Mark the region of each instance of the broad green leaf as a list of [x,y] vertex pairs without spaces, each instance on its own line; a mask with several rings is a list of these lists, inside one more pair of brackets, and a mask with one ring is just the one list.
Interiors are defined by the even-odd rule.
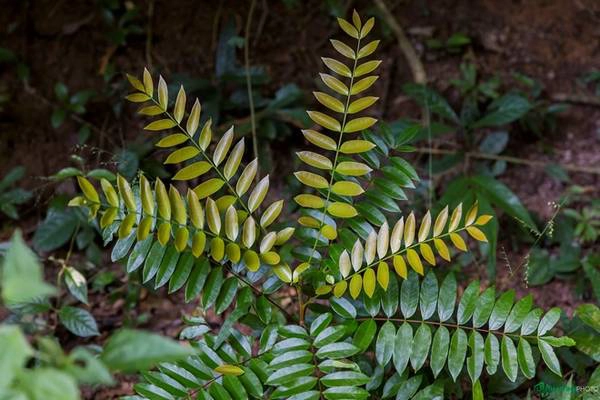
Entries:
[[420,84],[405,84],[402,89],[408,96],[412,98],[422,107],[428,109],[431,113],[436,114],[444,118],[453,122],[458,123],[459,119],[455,112],[444,98],[436,91],[430,88]]
[[533,379],[535,375],[536,369],[535,361],[534,361],[530,344],[524,338],[519,338],[517,353],[518,363],[523,374],[527,379]]
[[515,294],[513,289],[502,294],[496,302],[489,320],[489,326],[490,330],[497,330],[503,326],[509,314],[513,304],[514,296]]
[[518,368],[517,351],[514,344],[512,340],[509,336],[503,335],[501,343],[502,366],[506,375],[511,382],[515,382],[518,372]]
[[376,50],[380,42],[379,40],[374,40],[361,47],[359,51],[358,50],[357,59],[358,59],[369,56],[370,55]]
[[543,312],[540,308],[535,308],[528,313],[523,322],[521,326],[521,330],[520,331],[521,335],[529,335],[536,331],[541,317]]
[[332,310],[345,319],[352,319],[356,318],[357,313],[356,309],[347,299],[343,298],[334,298],[336,297],[330,299],[330,303]]
[[320,380],[322,384],[328,387],[349,386],[361,386],[367,383],[371,379],[364,374],[360,372],[352,371],[340,371],[338,372],[331,373],[321,378]]
[[327,210],[330,215],[340,218],[351,218],[359,214],[357,211],[352,205],[341,202],[333,202],[328,206]]
[[453,334],[451,338],[448,356],[448,368],[451,375],[454,381],[456,381],[456,379],[460,373],[463,367],[467,351],[467,347],[468,343],[467,336],[463,329],[458,328]]
[[554,307],[547,312],[542,318],[537,329],[537,335],[542,336],[555,326],[560,317],[561,313],[561,309],[557,307]]
[[440,286],[438,302],[437,304],[438,314],[440,321],[443,322],[449,319],[453,315],[456,301],[457,293],[457,286],[456,279],[453,273],[449,273],[444,280]]
[[292,366],[284,368],[279,369],[270,375],[265,383],[272,385],[279,385],[284,384],[302,376],[307,376],[311,374],[314,370],[314,366],[310,364],[297,364]]
[[28,396],[27,399],[32,400],[76,400],[80,399],[79,391],[76,380],[70,375],[56,368],[43,367],[24,371],[20,377],[20,385],[27,389]]
[[46,297],[55,293],[55,289],[44,282],[42,268],[34,253],[26,246],[22,238],[20,230],[17,230],[13,235],[10,246],[6,254],[2,265],[1,284],[3,302],[7,305],[26,302],[30,301],[38,297]]
[[476,280],[470,283],[468,287],[466,288],[458,305],[457,312],[457,320],[458,324],[462,325],[466,324],[473,314],[476,306],[479,295],[479,281]]
[[395,340],[396,336],[396,331],[393,323],[387,320],[382,326],[377,337],[376,343],[375,350],[376,359],[378,364],[384,366],[390,361],[394,353]]
[[159,267],[156,274],[155,288],[161,287],[167,283],[174,271],[176,266],[179,259],[180,254],[174,246],[170,245],[167,249],[162,259]]
[[484,339],[478,331],[473,330],[469,337],[469,346],[471,350],[471,355],[467,359],[467,370],[472,382],[474,383],[478,380],[483,368],[484,360]]
[[560,365],[559,361],[551,345],[542,339],[538,340],[538,347],[540,351],[542,358],[551,371],[560,376],[562,376]]
[[409,318],[413,316],[417,308],[419,301],[419,282],[418,278],[416,274],[413,273],[409,275],[408,279],[404,280],[401,287],[400,306],[402,314],[405,318]]
[[316,348],[320,348],[326,345],[336,342],[345,336],[346,331],[346,327],[342,325],[335,326],[330,326],[326,328],[317,335],[314,340],[313,344]]
[[431,358],[430,365],[435,378],[436,378],[443,368],[446,362],[449,347],[450,337],[448,329],[444,326],[439,326],[434,335],[431,351]]
[[387,290],[382,294],[381,302],[382,306],[384,312],[387,317],[392,317],[396,312],[398,308],[399,302],[399,287],[398,280],[393,274],[390,275],[390,279]]
[[222,267],[218,267],[213,269],[210,273],[206,281],[203,294],[202,301],[203,306],[208,309],[215,303],[219,294],[224,280],[223,276]]
[[525,318],[530,310],[533,303],[533,298],[529,295],[519,300],[516,304],[515,304],[507,318],[504,329],[504,331],[508,333],[513,332],[520,328]]
[[508,93],[492,102],[488,108],[487,113],[484,117],[475,122],[472,127],[476,128],[506,125],[520,118],[530,110],[532,106],[530,102],[524,97],[518,94]]
[[32,349],[20,328],[15,325],[6,325],[0,326],[0,346],[3,350],[0,353],[0,392],[4,392],[10,385],[14,378],[25,365],[26,361],[33,353]]
[[424,320],[429,320],[431,316],[432,316],[436,309],[438,294],[438,282],[436,277],[434,273],[430,271],[423,280],[421,285],[420,298],[420,307],[421,315]]
[[398,374],[402,374],[407,366],[412,354],[413,344],[413,330],[410,324],[405,321],[398,330],[395,336],[393,344],[393,362],[395,369]]
[[412,346],[412,350],[410,360],[413,370],[418,371],[423,365],[426,360],[429,353],[429,349],[432,341],[432,336],[431,329],[428,324],[422,323],[419,327],[415,333],[413,340]]
[[486,369],[489,375],[495,374],[500,360],[500,345],[497,338],[494,334],[488,334],[486,338],[484,347],[485,355]]
[[481,175],[478,175],[470,178],[470,182],[477,187],[477,190],[481,191],[494,205],[500,208],[510,216],[526,224],[532,229],[537,230],[536,225],[527,210],[522,204],[517,196],[505,185],[499,181],[493,178]]
[[64,306],[59,310],[58,314],[60,321],[69,331],[78,336],[82,337],[97,336],[99,334],[96,322],[93,316],[87,311],[83,309],[69,306]]
[[377,326],[374,319],[367,319],[360,324],[356,330],[353,337],[352,342],[356,347],[360,349],[360,352],[363,352],[367,350],[375,337],[377,330]]
[[333,193],[344,196],[357,196],[365,192],[360,185],[354,182],[346,181],[337,181],[332,187]]
[[473,315],[473,327],[479,328],[486,324],[492,312],[494,306],[495,300],[495,291],[494,287],[490,287],[485,290],[479,297]]
[[69,291],[75,298],[83,303],[87,304],[88,300],[88,296],[87,283],[86,279],[79,271],[72,267],[66,267],[64,270],[64,275],[65,283]]
[[317,358],[324,359],[340,359],[350,357],[358,353],[359,349],[351,343],[343,342],[333,343],[324,346],[319,349],[315,354]]
[[172,340],[156,334],[128,329],[124,329],[112,335],[106,344],[100,358],[111,370],[126,372],[133,372],[148,369],[160,362],[174,362],[184,359],[193,353],[191,349],[187,348]]

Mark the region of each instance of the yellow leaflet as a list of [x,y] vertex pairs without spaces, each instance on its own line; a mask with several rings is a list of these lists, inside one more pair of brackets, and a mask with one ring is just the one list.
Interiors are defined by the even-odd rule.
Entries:
[[365,292],[366,295],[371,299],[375,291],[376,285],[376,276],[374,270],[371,268],[369,268],[365,270],[363,278],[363,288]]
[[423,266],[421,262],[420,258],[418,254],[415,250],[411,249],[407,249],[407,259],[409,264],[418,274],[422,275],[424,274],[423,270]]
[[356,274],[354,275],[353,275],[350,281],[349,288],[350,293],[353,299],[355,299],[359,296],[362,289],[362,278],[360,274]]
[[393,257],[393,262],[394,268],[397,274],[404,279],[408,278],[407,277],[407,267],[405,262],[402,256],[401,255],[397,255]]

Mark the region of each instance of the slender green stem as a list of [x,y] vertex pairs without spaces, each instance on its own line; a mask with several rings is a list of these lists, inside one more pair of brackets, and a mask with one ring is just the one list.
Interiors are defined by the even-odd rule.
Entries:
[[[256,127],[254,103],[252,92],[252,85],[250,71],[249,53],[250,41],[250,31],[253,14],[256,2],[256,0],[252,0],[250,6],[245,28],[245,39],[244,52],[245,68],[247,89],[250,112],[251,127],[253,146],[254,157],[258,159],[258,149]],[[257,180],[259,176],[257,172]]]

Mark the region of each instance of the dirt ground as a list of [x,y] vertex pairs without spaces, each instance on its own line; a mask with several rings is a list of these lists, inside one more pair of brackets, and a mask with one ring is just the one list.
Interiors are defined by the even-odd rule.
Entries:
[[[120,71],[138,74],[147,65],[167,77],[179,71],[198,78],[213,75],[217,32],[227,18],[234,17],[241,36],[247,10],[236,1],[157,0],[133,1],[142,11],[143,33],[129,37],[126,46],[114,47],[106,37],[106,27],[96,6],[90,1],[41,0],[23,1],[0,0],[0,47],[10,48],[30,69],[30,79],[27,85],[17,80],[14,67],[0,64],[0,80],[11,98],[0,113],[0,176],[16,165],[25,165],[29,174],[24,186],[37,190],[40,203],[26,207],[21,225],[25,232],[32,232],[35,222],[43,218],[45,210],[41,205],[53,188],[43,178],[70,164],[69,157],[77,148],[77,123],[70,121],[57,130],[50,126],[50,116],[54,106],[53,84],[60,81],[73,90],[92,89],[99,93],[106,93],[106,86],[99,72],[108,60]],[[509,81],[513,72],[524,73],[544,83],[544,97],[577,99],[593,92],[577,84],[576,80],[600,65],[600,2],[593,0],[435,0],[387,1],[424,61],[429,83],[456,102],[457,96],[448,81],[459,76],[459,66],[465,54],[443,54],[427,51],[424,42],[431,37],[446,37],[461,31],[474,41],[467,52],[483,76],[497,75]],[[317,73],[323,69],[319,58],[332,53],[327,39],[338,32],[334,21],[320,1],[297,1],[297,6],[288,9],[282,1],[258,1],[252,33],[251,63],[266,66],[272,81],[265,90],[273,90],[283,83],[295,83],[307,93],[314,89]],[[556,133],[544,133],[542,139],[513,132],[506,153],[521,158],[582,166],[600,166],[600,104],[584,104],[575,100],[569,111],[560,116]],[[418,110],[401,92],[400,87],[411,80],[410,71],[393,37],[389,35],[384,39],[378,54],[385,61],[374,93],[382,98],[378,114],[388,121],[401,117],[419,117]],[[84,118],[97,128],[89,144],[110,151],[142,134],[142,121],[134,115],[134,107],[127,104],[119,118],[109,109],[119,98],[103,94],[89,105]],[[542,170],[520,165],[510,165],[502,179],[521,199],[526,206],[544,219],[553,213],[549,202],[556,201],[566,185],[550,178]],[[193,310],[177,297],[146,295],[135,312],[152,315],[147,327],[173,335],[177,333],[180,323],[172,317]],[[570,312],[580,300],[575,298],[568,281],[554,281],[549,285],[531,290],[538,305],[564,307]],[[118,324],[125,312],[121,303],[102,304],[99,298],[94,313],[102,330]],[[499,260],[497,284],[502,290],[514,286],[521,295],[527,290],[520,278],[510,278],[504,260]],[[574,172],[572,180],[599,193],[600,176]],[[92,398],[108,398],[131,391],[131,383],[125,380],[117,387]],[[291,171],[290,149],[277,148],[277,161],[284,171]],[[526,250],[514,251],[507,246],[510,263],[518,264]],[[349,1],[360,12],[369,12],[373,7],[369,1]],[[0,240],[9,236],[9,229],[5,226],[0,232]],[[484,267],[474,275],[486,277]]]

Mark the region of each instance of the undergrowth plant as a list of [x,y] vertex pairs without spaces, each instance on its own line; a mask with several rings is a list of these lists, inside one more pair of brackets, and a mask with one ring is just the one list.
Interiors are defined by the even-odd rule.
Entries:
[[148,399],[198,398],[203,399],[294,399],[439,398],[462,392],[460,382],[468,376],[474,398],[482,398],[487,375],[501,374],[511,381],[534,378],[539,358],[556,375],[562,372],[553,348],[572,345],[573,340],[550,333],[562,313],[557,307],[546,312],[534,307],[531,295],[517,300],[513,291],[497,293],[493,286],[482,291],[479,281],[473,281],[461,292],[452,273],[439,280],[433,267],[469,250],[465,237],[487,242],[482,227],[490,222],[492,216],[480,213],[478,203],[441,208],[439,214],[402,212],[399,203],[406,199],[403,189],[413,187],[418,176],[408,162],[399,157],[388,157],[389,152],[407,139],[385,130],[371,131],[377,120],[363,113],[379,99],[362,94],[376,82],[379,60],[370,60],[380,41],[366,39],[374,24],[373,17],[364,23],[355,11],[351,20],[337,19],[350,42],[330,41],[340,58],[322,58],[328,72],[319,75],[327,91],[313,92],[323,111],[307,111],[316,128],[302,131],[311,148],[297,153],[304,166],[294,174],[307,190],[294,197],[302,211],[288,219],[281,218],[285,203],[269,192],[270,176],[257,176],[257,159],[244,163],[245,139],[237,139],[234,127],[216,136],[210,119],[203,120],[199,99],[190,103],[182,86],[172,104],[164,78],[154,79],[146,69],[141,80],[127,76],[134,90],[126,99],[141,105],[139,113],[153,119],[145,128],[158,138],[156,145],[167,153],[165,164],[181,165],[169,184],[140,175],[131,181],[117,175],[116,186],[106,179],[94,180],[77,176],[82,193],[69,204],[88,208],[91,217],[98,217],[105,241],[117,238],[112,254],[113,260],[126,260],[127,273],[137,274],[146,285],[184,293],[185,302],[200,300],[200,314],[212,310],[223,317],[223,324],[214,331],[199,314],[188,318],[181,338],[189,340],[195,354],[182,361],[161,363],[156,370],[144,372],[134,391]]

